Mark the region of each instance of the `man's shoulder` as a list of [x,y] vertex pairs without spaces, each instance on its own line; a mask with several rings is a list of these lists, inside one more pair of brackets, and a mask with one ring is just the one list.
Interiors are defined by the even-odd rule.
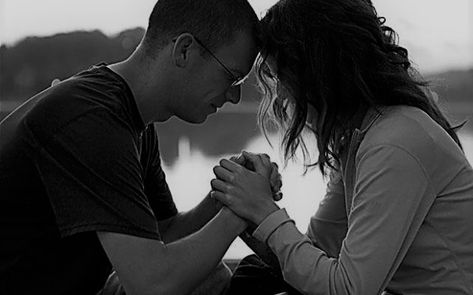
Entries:
[[65,126],[83,116],[89,114],[100,113],[101,116],[114,114],[122,111],[120,95],[122,91],[117,83],[112,79],[107,78],[107,75],[98,74],[92,71],[89,71],[80,73],[49,88],[38,94],[29,100],[25,105],[24,111],[20,108],[17,112],[23,112],[23,118],[27,120],[30,126],[42,126],[50,130],[54,130]]

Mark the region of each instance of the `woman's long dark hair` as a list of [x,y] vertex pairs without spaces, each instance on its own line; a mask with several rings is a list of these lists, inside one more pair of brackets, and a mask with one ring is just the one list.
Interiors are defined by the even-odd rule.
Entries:
[[[264,95],[259,112],[259,121],[264,133],[270,124],[276,123],[285,130],[282,142],[286,161],[294,156],[298,147],[302,147],[305,159],[307,155],[307,148],[301,135],[306,125],[309,103],[316,111],[316,124],[309,129],[315,134],[319,151],[318,162],[307,164],[306,168],[317,164],[324,175],[327,167],[333,168],[340,163],[341,152],[354,128],[351,124],[358,113],[369,108],[382,106],[405,105],[417,107],[422,110],[446,130],[456,143],[462,147],[454,129],[443,115],[431,97],[423,90],[427,85],[412,68],[406,49],[397,45],[398,37],[394,30],[385,25],[385,19],[378,16],[370,0],[281,0],[270,9],[261,21],[261,32],[262,52],[257,61],[257,76]],[[275,75],[270,73],[267,62],[268,57],[272,58],[277,70]]]

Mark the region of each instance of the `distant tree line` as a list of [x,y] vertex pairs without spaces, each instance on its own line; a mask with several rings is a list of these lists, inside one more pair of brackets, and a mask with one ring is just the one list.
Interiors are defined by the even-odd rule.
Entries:
[[[1,45],[0,50],[0,100],[25,100],[37,92],[49,86],[52,80],[57,78],[64,79],[95,64],[102,62],[112,63],[125,58],[134,50],[144,34],[144,28],[135,28],[121,32],[115,36],[110,37],[97,30],[93,31],[80,31],[59,34],[47,37],[29,37],[12,46]],[[466,71],[452,71],[430,75],[427,79],[432,80],[434,89],[441,98],[445,98],[451,101],[469,101],[473,99],[473,69]]]
[[82,31],[55,35],[48,37],[29,37],[10,47],[3,46],[0,50],[1,66],[1,75],[0,79],[1,91],[0,96],[2,100],[23,100],[42,90],[50,85],[52,80],[57,78],[63,79],[100,62],[113,62],[124,58],[132,52],[140,40],[144,29],[137,28],[125,31],[114,37],[108,37],[99,31],[86,32]]
[[[95,64],[102,62],[111,63],[124,59],[131,54],[140,41],[144,33],[144,28],[135,28],[121,32],[115,36],[110,37],[97,30],[88,32],[82,31],[58,34],[50,37],[29,37],[12,46],[0,46],[0,101],[22,101],[30,97],[34,94],[48,87],[54,79],[64,79]],[[258,95],[255,90],[252,96]]]

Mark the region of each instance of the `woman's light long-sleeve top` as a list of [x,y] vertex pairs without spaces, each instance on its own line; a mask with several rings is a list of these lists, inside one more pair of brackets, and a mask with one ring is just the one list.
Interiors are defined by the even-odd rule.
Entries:
[[[464,154],[446,132],[427,115],[419,109],[405,106],[387,107],[362,133],[363,139],[356,152],[347,159],[348,164],[352,159],[355,169],[346,170],[344,176],[332,174],[327,193],[309,227],[307,235],[301,233],[283,209],[268,216],[252,235],[258,239],[267,243],[278,258],[285,280],[304,294],[358,294],[362,295],[379,294],[386,290],[395,294],[473,294],[473,171]],[[346,182],[352,177],[352,192],[347,192]],[[350,171],[357,171],[351,176]]]

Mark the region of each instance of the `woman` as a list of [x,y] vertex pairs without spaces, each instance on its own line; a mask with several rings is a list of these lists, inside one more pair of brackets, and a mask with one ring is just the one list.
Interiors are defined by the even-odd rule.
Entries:
[[[268,172],[268,159],[251,155],[256,174],[230,161],[224,161],[215,169],[216,179],[212,181],[213,196],[243,218],[258,226],[252,235],[254,239],[266,244],[276,256],[285,282],[303,294],[473,294],[473,171],[465,156],[455,131],[424,89],[426,85],[416,79],[408,58],[408,51],[396,44],[396,33],[384,24],[369,0],[282,0],[271,8],[261,22],[263,49],[257,65],[257,72],[265,95],[260,112],[262,125],[276,121],[284,133],[282,145],[287,159],[293,157],[297,148],[318,149],[319,154],[317,163],[306,162],[307,167],[317,165],[324,175],[330,175],[327,193],[311,222],[306,235],[300,233],[286,212],[275,204],[265,176]],[[240,292],[251,292],[252,286],[245,287],[245,278],[250,279],[254,274],[242,274],[233,285]],[[304,129],[311,131],[317,139],[317,147],[305,146],[301,134]],[[257,274],[266,280],[273,275],[270,269]],[[269,292],[292,291],[281,284],[281,289]],[[240,270],[248,269],[248,262]]]

